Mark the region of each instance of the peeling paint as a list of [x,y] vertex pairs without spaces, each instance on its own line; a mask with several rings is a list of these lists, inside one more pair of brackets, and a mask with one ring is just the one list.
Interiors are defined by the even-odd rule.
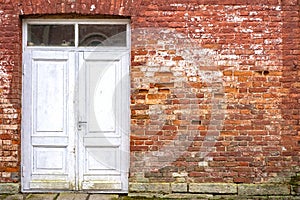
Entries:
[[174,14],[174,12],[170,11],[163,11],[162,14],[164,16],[173,16]]
[[246,29],[242,29],[241,32],[246,33],[252,33],[254,31],[252,29],[248,28]]
[[186,5],[185,4],[173,3],[174,4],[170,4],[170,6],[175,7],[186,7]]
[[90,8],[90,11],[94,11],[96,8],[96,7],[93,3]]
[[256,12],[258,11],[250,11],[249,14],[250,16],[259,14]]
[[[9,76],[7,72],[5,67],[1,65],[0,66],[0,80],[1,86],[6,87],[4,86],[8,87],[10,85],[8,85],[11,81],[9,78]],[[1,64],[4,62],[2,61],[0,64]]]
[[268,45],[273,44],[281,44],[282,43],[282,39],[280,38],[276,38],[278,39],[266,39],[264,40],[264,44]]
[[246,20],[247,20],[249,19],[245,17],[241,17],[230,14],[226,14],[225,17],[226,17],[226,21],[229,22],[242,22]]

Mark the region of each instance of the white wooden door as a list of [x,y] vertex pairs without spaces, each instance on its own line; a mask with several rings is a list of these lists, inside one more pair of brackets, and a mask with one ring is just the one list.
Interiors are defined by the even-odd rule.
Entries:
[[74,190],[84,190],[98,192],[128,192],[128,174],[129,158],[128,154],[129,142],[128,134],[129,128],[129,87],[128,83],[129,61],[129,52],[106,53],[102,52],[48,51],[26,50],[25,55],[23,82],[22,152],[22,191],[51,191]]
[[27,58],[24,64],[23,79],[23,113],[22,117],[23,175],[23,190],[71,190],[75,189],[75,175],[74,171],[75,159],[74,149],[75,129],[74,107],[73,100],[74,95],[75,69],[75,54],[71,52],[55,51],[33,51],[27,50],[25,57]]
[[128,126],[129,122],[128,107],[129,103],[128,78],[129,65],[128,59],[129,57],[127,52],[81,52],[79,55],[79,115],[78,123],[79,129],[79,160],[84,162],[79,169],[79,188],[82,190],[97,190],[108,191],[112,190],[127,191],[128,187],[128,147]]

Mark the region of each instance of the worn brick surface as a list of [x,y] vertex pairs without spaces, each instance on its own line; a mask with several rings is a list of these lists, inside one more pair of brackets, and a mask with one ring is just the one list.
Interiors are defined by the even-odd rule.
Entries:
[[[198,182],[222,182],[247,183],[267,181],[283,181],[299,169],[298,99],[297,73],[299,42],[299,7],[286,2],[281,4],[269,2],[265,4],[227,1],[211,5],[191,1],[183,3],[144,3],[147,10],[131,22],[137,27],[142,22],[151,27],[141,30],[137,29],[133,31],[132,54],[132,80],[131,163],[131,180],[136,181],[134,174],[143,171],[148,181],[176,181],[177,178],[171,175],[175,172],[185,172],[189,174],[182,179]],[[161,28],[152,29],[151,23]],[[148,20],[142,20],[146,15]]]
[[[49,1],[31,0],[16,1],[10,0],[0,0],[0,182],[20,182],[20,149],[22,66],[21,17],[56,14],[62,16],[75,18],[84,15],[111,15],[131,18],[132,37],[131,60],[131,136],[130,182],[137,182],[187,182],[202,183],[207,182],[234,183],[247,183],[280,182],[285,181],[299,171],[300,146],[299,105],[300,100],[299,67],[300,49],[299,2],[294,0],[275,1],[267,0],[256,1],[218,0],[214,1],[200,0],[181,1],[177,0],[131,1],[126,0],[106,1],[75,0],[71,1],[53,0]],[[174,177],[173,173],[182,173],[187,175],[180,177]]]

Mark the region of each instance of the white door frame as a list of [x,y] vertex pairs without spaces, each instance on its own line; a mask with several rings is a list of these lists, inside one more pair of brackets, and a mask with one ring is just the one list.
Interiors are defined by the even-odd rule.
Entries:
[[[76,56],[75,62],[77,67],[79,65],[78,54],[81,52],[89,52],[93,51],[102,52],[127,52],[128,58],[128,68],[126,76],[127,80],[125,82],[127,90],[123,92],[125,104],[128,105],[125,109],[124,116],[128,116],[123,121],[124,126],[123,128],[127,133],[122,140],[122,147],[123,152],[122,159],[127,161],[123,163],[122,170],[126,170],[126,175],[125,180],[123,176],[124,186],[122,190],[116,190],[108,191],[110,190],[96,191],[86,191],[88,192],[111,193],[127,193],[128,191],[129,152],[129,135],[130,113],[129,106],[130,102],[129,97],[130,92],[129,77],[130,47],[130,33],[129,20],[123,20],[107,19],[103,20],[93,19],[79,19],[81,20],[73,19],[27,19],[23,21],[23,71],[22,94],[22,116],[21,143],[22,151],[21,156],[22,177],[21,175],[22,192],[37,192],[58,191],[56,190],[32,190],[24,189],[23,186],[26,181],[26,177],[29,170],[25,167],[29,165],[27,157],[32,154],[31,153],[26,144],[30,138],[28,138],[28,133],[31,129],[31,125],[27,123],[32,120],[30,103],[32,100],[31,87],[30,83],[31,79],[31,64],[28,58],[31,58],[31,52],[36,51],[45,52],[49,51],[54,52],[54,51],[73,52]],[[78,47],[78,24],[127,24],[127,42],[126,47]],[[74,24],[75,28],[75,46],[71,47],[60,47],[38,46],[27,46],[27,24]],[[78,171],[80,167],[77,160],[75,166],[74,173],[76,185],[73,190],[78,190]],[[75,103],[74,117],[79,120],[78,117],[78,100]],[[75,84],[74,92],[78,95],[79,89],[78,84]],[[75,70],[75,79],[78,83],[79,78],[78,71]],[[74,124],[77,126],[78,121]],[[77,135],[73,137],[78,137],[78,132]]]

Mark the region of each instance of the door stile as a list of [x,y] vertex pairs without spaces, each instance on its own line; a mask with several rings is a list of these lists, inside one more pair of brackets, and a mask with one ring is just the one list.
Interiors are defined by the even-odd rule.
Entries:
[[78,126],[79,118],[79,83],[78,85],[79,79],[79,57],[78,59],[79,53],[77,52],[78,51],[74,52],[75,56],[75,76],[74,87],[75,91],[74,98],[74,127],[75,125],[74,134],[74,156],[75,160],[74,167],[74,172],[75,180],[74,178],[75,190],[78,191],[79,189],[79,184],[78,186],[79,180],[79,167],[80,165],[78,157],[79,147],[79,139],[78,141],[79,135],[79,130]]
[[32,121],[32,109],[31,111],[32,103],[32,93],[31,95],[32,88],[31,79],[32,81],[31,59],[31,50],[28,50],[23,52],[23,64],[24,62],[23,68],[22,89],[23,93],[22,98],[22,135],[21,133],[22,141],[21,143],[22,147],[22,154],[21,158],[22,168],[22,175],[21,179],[22,185],[22,191],[28,189],[29,189],[29,185],[30,177],[29,175],[30,171],[32,157],[31,159],[30,133],[29,135],[28,133],[32,132],[32,128],[31,124],[27,123],[28,121]]
[[79,191],[82,187],[84,169],[84,165],[87,161],[79,158],[84,158],[84,152],[83,137],[87,127],[86,104],[87,98],[86,100],[87,95],[86,84],[86,73],[87,73],[83,60],[83,52],[77,52],[78,66],[78,83],[77,81],[78,89],[78,106],[77,133],[78,133],[77,138],[77,148],[78,152],[77,157],[78,170],[77,175],[77,184]]
[[69,111],[67,113],[68,117],[67,119],[67,123],[69,123],[68,127],[70,130],[68,131],[70,140],[68,149],[69,155],[67,158],[67,162],[69,166],[70,170],[70,181],[72,184],[71,190],[77,190],[78,188],[76,182],[76,171],[77,167],[76,156],[76,142],[77,136],[76,138],[77,133],[76,118],[76,91],[77,93],[76,86],[76,55],[74,51],[70,51],[69,54],[70,60],[70,64],[67,73],[68,84],[66,93],[68,94],[68,109]]
[[122,156],[121,167],[122,174],[121,172],[121,180],[123,184],[123,190],[128,191],[128,179],[129,175],[130,155],[129,149],[130,143],[129,145],[130,137],[129,139],[130,129],[130,96],[130,63],[129,65],[130,59],[130,54],[127,52],[123,52],[124,56],[122,56],[121,65],[122,65],[121,72],[121,84],[120,91],[119,91],[122,97],[121,108],[121,114],[120,118],[121,126],[120,124],[121,129],[120,131],[122,139],[121,140],[121,148],[125,153],[124,152]]

